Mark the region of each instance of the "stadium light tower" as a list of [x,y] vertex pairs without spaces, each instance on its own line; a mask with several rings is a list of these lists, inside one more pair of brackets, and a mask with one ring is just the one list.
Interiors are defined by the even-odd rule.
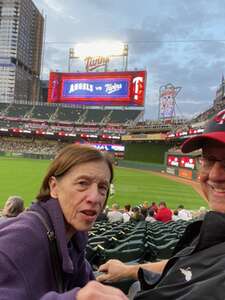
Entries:
[[83,58],[86,63],[86,71],[90,71],[87,66],[88,66],[88,62],[92,62],[95,61],[100,63],[98,64],[104,65],[105,67],[105,71],[107,71],[107,67],[109,60],[109,58],[116,57],[120,56],[123,57],[123,64],[124,70],[127,70],[128,60],[128,45],[118,41],[97,41],[99,42],[85,43],[81,43],[77,44],[72,48],[69,49],[68,72],[70,72],[71,68],[71,60],[81,58],[82,60]]

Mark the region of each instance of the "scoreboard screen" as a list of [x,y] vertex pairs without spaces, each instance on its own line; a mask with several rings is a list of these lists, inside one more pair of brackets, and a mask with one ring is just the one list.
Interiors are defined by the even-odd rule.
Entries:
[[82,105],[93,105],[100,106],[98,105],[121,106],[144,106],[146,75],[146,71],[131,71],[127,72],[103,72],[71,73],[65,73],[51,72],[50,76],[48,92],[48,102],[61,103],[72,103]]

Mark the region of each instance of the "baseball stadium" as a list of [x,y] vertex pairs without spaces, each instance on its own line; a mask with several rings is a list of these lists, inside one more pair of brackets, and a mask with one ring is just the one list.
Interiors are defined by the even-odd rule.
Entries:
[[[176,93],[175,87],[168,83],[161,92],[159,105],[161,118],[157,121],[143,121],[145,90],[147,75],[143,69],[139,71],[68,73],[51,73],[48,88],[48,102],[36,104],[22,103],[0,103],[0,157],[1,165],[0,174],[1,178],[0,205],[2,209],[7,198],[12,195],[18,195],[24,199],[25,207],[29,206],[35,199],[39,191],[41,180],[48,167],[49,163],[62,148],[70,143],[83,144],[88,144],[100,150],[109,152],[114,163],[115,175],[113,192],[110,194],[107,207],[108,211],[116,202],[121,213],[127,203],[132,208],[141,210],[145,204],[165,202],[173,212],[181,205],[195,217],[202,207],[207,211],[207,206],[200,188],[198,171],[201,161],[201,154],[199,150],[185,156],[180,150],[180,146],[186,139],[202,132],[206,122],[216,114],[224,105],[221,99],[216,99],[211,108],[192,120],[177,119],[174,114],[176,101],[175,97]],[[126,263],[149,261],[155,261],[169,258],[186,227],[192,220],[179,220],[166,223],[157,222],[152,224],[146,221],[110,222],[105,219],[96,223],[89,235],[89,240],[87,248],[87,258],[95,270],[109,259],[119,259]],[[113,285],[127,293],[131,282],[127,281]],[[110,93],[103,92],[100,86],[110,86]],[[225,83],[218,88],[224,89]],[[111,95],[114,90],[116,96]]]

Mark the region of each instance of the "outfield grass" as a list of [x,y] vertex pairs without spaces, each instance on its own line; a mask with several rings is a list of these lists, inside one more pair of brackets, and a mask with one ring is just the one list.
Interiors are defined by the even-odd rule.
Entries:
[[175,209],[179,204],[183,204],[186,208],[191,209],[197,209],[201,206],[206,206],[205,202],[202,198],[191,186],[171,180],[161,176],[154,173],[149,172],[140,170],[129,169],[123,168],[119,168],[115,170],[115,195],[109,199],[109,204],[110,206],[113,202],[117,202],[123,205],[127,203],[131,203],[132,205],[137,204],[143,203],[145,201],[151,202],[156,201],[154,202],[166,201],[169,207]]
[[1,168],[0,169],[0,179],[1,183],[0,194],[0,208],[2,208],[6,199],[11,195],[19,195],[23,197],[25,201],[26,206],[28,206],[38,193],[41,183],[46,171],[50,161],[44,160],[38,160],[18,158],[2,158],[1,156],[0,161]]
[[[205,203],[198,193],[193,190],[191,186],[180,183],[174,181],[149,172],[139,170],[120,168],[116,168],[115,173],[115,195],[109,199],[109,206],[114,202],[118,202],[122,206],[127,203],[135,205],[148,201],[149,203],[153,201],[158,202],[162,200],[166,201],[171,208],[176,208],[178,204],[182,204],[189,209],[197,209],[201,206],[205,205]],[[37,160],[17,158],[0,158],[0,177],[1,181],[0,198],[0,208],[2,208],[8,196],[16,194],[22,196],[25,200],[26,206],[28,206],[38,192],[43,178],[50,162],[46,160]]]

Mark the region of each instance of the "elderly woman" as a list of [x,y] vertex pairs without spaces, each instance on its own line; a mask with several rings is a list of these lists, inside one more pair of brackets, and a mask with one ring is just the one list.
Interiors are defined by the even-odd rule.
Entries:
[[85,248],[87,240],[87,231],[90,230],[97,217],[105,206],[113,176],[112,163],[106,155],[91,147],[74,145],[69,145],[62,150],[51,164],[41,186],[36,202],[31,206],[30,210],[20,214],[17,218],[12,218],[0,224],[0,294],[2,299],[31,300],[35,299],[50,300],[70,300],[106,299],[111,300],[118,299],[127,299],[125,295],[119,290],[91,281],[94,277],[90,265],[85,259]]

